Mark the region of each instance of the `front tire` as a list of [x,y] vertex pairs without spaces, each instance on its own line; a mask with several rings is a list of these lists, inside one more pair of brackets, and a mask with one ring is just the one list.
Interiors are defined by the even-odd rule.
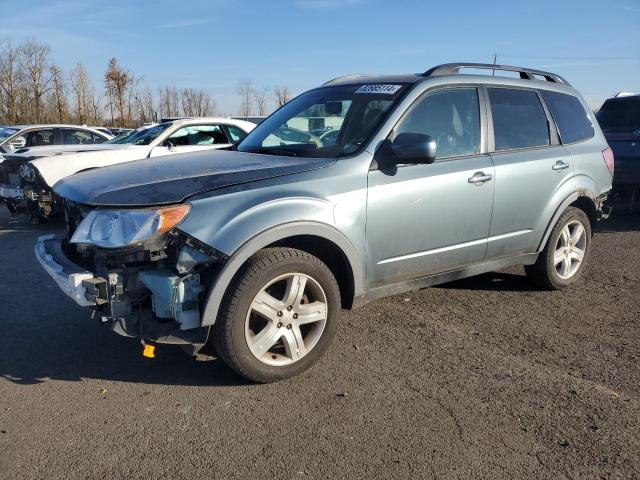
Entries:
[[589,219],[583,210],[573,207],[568,207],[560,217],[555,225],[543,250],[540,254],[535,264],[525,266],[525,270],[531,281],[545,288],[556,290],[565,288],[579,280],[586,266],[591,250],[591,241],[592,233]]
[[230,285],[214,329],[213,341],[217,352],[227,365],[244,377],[254,382],[265,383],[286,379],[301,373],[311,367],[327,349],[335,335],[341,301],[338,285],[330,269],[317,258],[303,251],[289,248],[269,248],[261,251],[248,260]]

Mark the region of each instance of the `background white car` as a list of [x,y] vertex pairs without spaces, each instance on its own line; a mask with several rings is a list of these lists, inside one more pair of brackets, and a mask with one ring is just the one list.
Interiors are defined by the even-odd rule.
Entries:
[[77,145],[100,144],[114,137],[106,133],[89,127],[60,124],[49,124],[47,125],[11,126],[4,126],[0,127],[0,154],[10,153],[14,150],[29,147],[49,146],[60,145]]
[[19,149],[7,156],[0,168],[0,195],[12,213],[23,210],[34,220],[41,220],[48,217],[58,209],[51,189],[56,182],[70,175],[86,170],[147,158],[202,150],[228,148],[240,142],[256,125],[250,122],[226,118],[211,117],[183,119],[144,127],[101,144],[83,145],[53,145]]

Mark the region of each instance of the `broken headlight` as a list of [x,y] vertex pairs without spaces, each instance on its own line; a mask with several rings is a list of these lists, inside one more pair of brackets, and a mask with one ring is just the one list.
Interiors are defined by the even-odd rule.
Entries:
[[27,181],[29,182],[33,182],[36,180],[37,176],[35,168],[29,163],[26,163],[19,166],[19,172],[22,178]]
[[90,244],[105,248],[119,248],[136,245],[153,237],[167,232],[182,222],[190,210],[190,205],[185,204],[153,209],[111,210],[93,210],[84,218],[75,231],[70,242],[80,244]]

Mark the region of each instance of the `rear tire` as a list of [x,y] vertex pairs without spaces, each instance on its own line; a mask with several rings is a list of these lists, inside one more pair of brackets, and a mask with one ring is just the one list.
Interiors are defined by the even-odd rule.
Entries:
[[265,383],[286,379],[299,374],[311,367],[327,349],[335,335],[341,302],[338,285],[330,269],[317,258],[303,251],[289,248],[269,248],[259,252],[249,259],[230,284],[213,331],[213,341],[217,352],[227,365],[244,377],[254,382]]
[[565,288],[579,280],[587,264],[591,249],[591,225],[589,219],[583,210],[573,207],[568,207],[559,218],[555,225],[543,250],[540,254],[535,264],[525,266],[526,273],[530,280],[538,285],[548,289],[557,290]]

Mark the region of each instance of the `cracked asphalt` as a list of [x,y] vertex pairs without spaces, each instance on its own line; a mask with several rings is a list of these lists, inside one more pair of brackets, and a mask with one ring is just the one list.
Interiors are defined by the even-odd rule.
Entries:
[[103,329],[61,292],[37,264],[32,251],[36,238],[56,227],[36,227],[0,208],[0,479],[320,478],[547,479],[640,479],[640,215],[615,215],[595,233],[593,254],[584,281],[565,292],[540,291],[527,282],[520,267],[377,301],[361,309],[343,313],[335,343],[316,367],[296,379],[271,385],[251,385],[240,380],[219,361],[204,355],[192,360],[176,347],[159,347],[157,359],[142,358],[140,344]]

